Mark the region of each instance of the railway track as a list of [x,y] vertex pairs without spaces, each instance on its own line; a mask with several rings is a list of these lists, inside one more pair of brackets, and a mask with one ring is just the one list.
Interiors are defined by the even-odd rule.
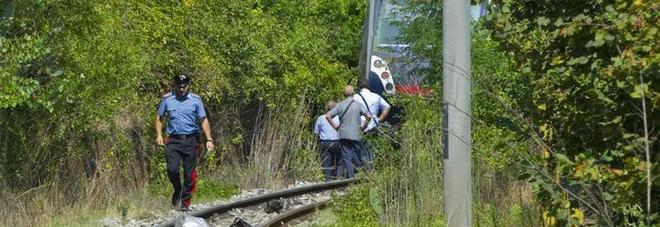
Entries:
[[[281,203],[287,203],[282,199],[297,197],[315,193],[321,193],[327,191],[345,187],[355,182],[354,179],[341,180],[303,186],[279,191],[271,192],[239,200],[224,204],[217,205],[206,209],[185,213],[188,215],[203,218],[207,220],[211,226],[216,225],[221,226],[227,224],[217,219],[222,219],[223,215],[227,217],[227,213],[233,210],[245,209],[265,204],[271,201],[275,201]],[[284,223],[304,216],[328,205],[329,199],[319,201],[311,201],[295,208],[291,210],[280,213],[271,218],[267,221],[260,223],[251,223],[257,226],[279,226]],[[169,227],[175,225],[175,219],[171,220],[156,226]]]
[[306,205],[292,210],[278,215],[272,218],[267,221],[261,223],[257,226],[270,227],[275,227],[284,226],[290,222],[307,216],[316,211],[324,208],[329,204],[330,200],[324,200],[322,201]]

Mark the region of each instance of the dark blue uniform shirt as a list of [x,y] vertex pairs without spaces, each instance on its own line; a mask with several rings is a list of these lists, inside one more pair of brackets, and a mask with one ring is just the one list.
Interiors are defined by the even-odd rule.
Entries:
[[190,92],[182,97],[177,97],[175,91],[167,94],[162,98],[158,107],[158,113],[161,118],[166,114],[168,115],[169,119],[168,125],[166,130],[168,134],[172,135],[172,134],[176,135],[197,133],[199,129],[197,121],[206,117],[205,109],[200,96],[197,95]]

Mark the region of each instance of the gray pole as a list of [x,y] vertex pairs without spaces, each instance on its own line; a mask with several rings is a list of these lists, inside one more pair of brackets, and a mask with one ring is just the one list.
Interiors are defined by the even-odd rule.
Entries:
[[366,65],[365,69],[364,76],[361,80],[367,80],[370,72],[371,64],[371,60],[373,48],[374,30],[374,26],[376,22],[374,17],[375,15],[375,1],[377,0],[369,0],[369,5],[367,22],[366,33],[367,31],[366,46],[366,50],[365,65]]
[[447,226],[455,227],[472,226],[471,158],[471,150],[472,146],[471,133],[471,66],[470,1],[466,0],[444,0],[443,5],[443,111],[444,179],[444,209]]

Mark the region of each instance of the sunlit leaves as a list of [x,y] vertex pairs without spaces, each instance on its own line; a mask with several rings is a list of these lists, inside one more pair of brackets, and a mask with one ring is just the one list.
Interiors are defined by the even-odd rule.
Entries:
[[[642,195],[645,191],[641,185],[644,175],[641,170],[632,171],[637,165],[630,160],[640,160],[644,129],[642,125],[641,99],[648,101],[658,100],[657,86],[652,85],[658,83],[658,59],[657,11],[660,6],[658,2],[599,1],[576,1],[566,5],[559,5],[552,1],[500,1],[492,6],[493,13],[488,16],[488,26],[492,31],[491,36],[499,42],[501,49],[514,55],[519,69],[531,82],[533,104],[529,116],[542,132],[552,129],[553,137],[543,136],[544,142],[555,151],[554,158],[545,163],[550,169],[561,170],[573,169],[573,172],[560,171],[565,175],[562,183],[588,188],[597,183],[604,190],[600,194],[610,202],[611,216],[598,216],[603,224],[619,223],[616,215],[624,215],[626,207],[643,203]],[[546,196],[554,190],[563,191],[553,186],[549,190],[539,191],[537,195],[546,206],[561,209],[562,201],[567,199],[575,204],[577,198]],[[572,192],[582,197],[594,196],[589,189],[571,188]],[[657,116],[658,106],[654,104],[645,111],[648,117]],[[569,217],[557,213],[559,222]],[[650,144],[656,140],[657,134],[652,132]],[[631,189],[637,193],[620,193]],[[622,173],[628,173],[627,177],[617,177]],[[537,26],[528,26],[530,20]],[[542,181],[550,180],[537,178]]]
[[630,96],[634,98],[641,98],[646,96],[644,95],[649,93],[649,89],[648,84],[644,83],[646,84],[639,84],[635,85],[632,93],[630,93]]

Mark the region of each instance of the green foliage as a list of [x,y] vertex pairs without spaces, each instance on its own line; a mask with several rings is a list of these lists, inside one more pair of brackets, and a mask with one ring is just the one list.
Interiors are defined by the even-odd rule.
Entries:
[[[321,103],[339,93],[342,86],[354,78],[362,19],[366,8],[366,2],[317,0],[311,1],[171,1],[161,2],[125,1],[48,0],[44,1],[6,1],[1,4],[0,37],[0,116],[0,181],[12,189],[24,190],[51,180],[66,184],[75,184],[77,179],[90,180],[101,176],[113,184],[138,187],[144,179],[164,180],[163,154],[161,148],[153,145],[153,107],[164,93],[170,91],[170,76],[179,73],[188,73],[194,76],[193,91],[202,96],[214,126],[222,127],[223,137],[217,153],[209,154],[210,162],[204,168],[212,169],[214,165],[226,162],[226,152],[231,149],[242,151],[252,136],[250,115],[240,114],[248,105],[263,104],[274,110],[292,111],[300,99],[291,97],[306,96],[314,103]],[[227,119],[221,123],[213,119]],[[236,115],[225,116],[228,112]]]
[[[511,110],[527,103],[529,90],[525,85],[525,80],[510,64],[510,54],[497,50],[497,43],[490,39],[488,30],[476,23],[473,29],[472,38],[472,62],[473,94],[472,115],[474,119],[474,143],[477,161],[485,161],[487,167],[501,170],[509,164],[506,160],[525,150],[524,143],[513,143],[520,135]],[[423,59],[427,59],[432,63],[427,71],[418,72],[436,87],[440,87],[442,68],[442,2],[414,1],[404,5],[395,15],[401,18],[396,22],[402,31],[400,39],[405,43],[412,43],[411,53]],[[419,116],[426,120],[429,116]],[[438,93],[442,92],[438,89]]]
[[367,140],[375,154],[375,170],[371,177],[370,200],[382,224],[396,226],[441,226],[442,218],[442,206],[441,135],[441,116],[434,103],[438,103],[438,96],[428,99],[406,96],[398,96],[389,98],[390,104],[402,108],[405,116],[405,120],[396,131],[383,125],[379,126],[387,135],[383,135],[368,137]]
[[223,198],[228,198],[239,193],[240,188],[236,185],[231,185],[219,183],[202,179],[197,182],[197,187],[195,195],[195,200],[203,202],[204,201],[214,201]]
[[374,153],[375,157],[375,170],[368,174],[361,172],[358,177],[366,177],[366,183],[350,191],[348,195],[335,203],[334,212],[340,226],[372,226],[376,225],[395,226],[443,226],[442,209],[442,196],[441,147],[441,119],[440,114],[433,103],[438,102],[437,97],[430,99],[407,96],[395,96],[388,99],[392,105],[403,108],[406,119],[396,130],[389,125],[379,125],[380,129],[388,135],[368,135],[366,139],[367,144]]
[[537,226],[538,224],[530,223],[530,219],[531,220],[538,218],[530,215],[534,212],[518,204],[513,205],[509,209],[505,210],[499,210],[494,206],[488,203],[483,205],[484,206],[476,211],[479,212],[478,216],[475,220],[477,226]]
[[370,192],[369,187],[357,187],[351,189],[346,195],[333,202],[334,206],[333,207],[334,212],[337,217],[337,221],[336,225],[341,226],[378,226],[378,218],[375,211],[369,202]]
[[[646,170],[657,173],[657,152],[650,157],[651,163],[646,163],[645,146],[656,147],[658,132],[651,129],[658,126],[652,119],[657,118],[660,98],[658,88],[659,71],[657,10],[660,6],[657,2],[632,1],[575,1],[565,4],[557,4],[553,1],[495,1],[487,25],[500,48],[510,54],[530,91],[529,104],[521,107],[525,110],[525,117],[531,119],[532,126],[541,136],[536,142],[540,156],[533,160],[537,166],[529,170],[527,175],[535,187],[535,194],[546,210],[546,224],[579,223],[585,220],[596,220],[603,225],[621,225],[625,223],[646,224],[657,221],[658,199],[653,202],[651,211],[646,209]],[[653,180],[650,194],[658,194],[657,180]],[[646,212],[627,212],[634,207],[644,207]],[[651,123],[650,128],[644,128],[643,121],[644,115]],[[647,142],[644,138],[645,131],[650,133]],[[646,109],[642,109],[642,98],[646,103]]]
[[[528,195],[514,195],[526,190],[518,184],[517,173],[523,170],[517,163],[520,157],[528,157],[526,136],[521,131],[519,120],[514,112],[525,112],[518,107],[526,105],[529,101],[529,92],[525,80],[510,63],[510,54],[497,50],[497,43],[490,39],[489,34],[479,23],[475,23],[472,31],[472,94],[473,140],[474,206],[474,220],[481,225],[495,224],[481,221],[490,219],[502,223],[516,223],[522,225],[536,225],[535,218],[526,219],[518,222],[515,215],[508,215],[506,211],[520,206],[527,212],[521,216],[533,216],[534,205]],[[399,15],[414,15],[402,18],[398,23],[402,31],[402,42],[411,44],[412,56],[418,56],[431,62],[429,70],[417,72],[436,88],[440,88],[442,69],[442,3],[438,1],[408,1],[408,5],[400,10]],[[413,116],[406,115],[407,121],[413,120],[418,122],[406,122],[402,131],[424,129],[441,131],[440,117],[440,97],[434,97],[432,102],[416,105]],[[421,135],[409,132],[401,134],[401,138],[410,139],[412,143],[428,144],[410,149],[418,155],[433,149],[441,149],[440,140],[435,140],[436,144],[430,145],[429,138],[440,138],[439,134],[427,132]],[[396,156],[384,158],[397,163]],[[406,177],[394,177],[400,181],[405,181]],[[440,95],[441,89],[433,89],[438,92],[436,96]],[[431,174],[423,172],[416,174],[425,175]],[[405,105],[408,109],[411,105]],[[423,107],[429,105],[428,109]]]
[[[415,67],[414,71],[417,76],[425,80],[424,85],[431,85],[437,88],[442,80],[438,75],[442,75],[442,5],[440,1],[392,1],[403,6],[388,16],[393,18],[393,25],[399,27],[401,31],[398,42],[410,44],[410,54],[402,60],[404,64],[409,64],[418,63],[422,60],[428,60],[430,64],[429,68],[421,67]],[[440,89],[435,90],[440,91]]]

